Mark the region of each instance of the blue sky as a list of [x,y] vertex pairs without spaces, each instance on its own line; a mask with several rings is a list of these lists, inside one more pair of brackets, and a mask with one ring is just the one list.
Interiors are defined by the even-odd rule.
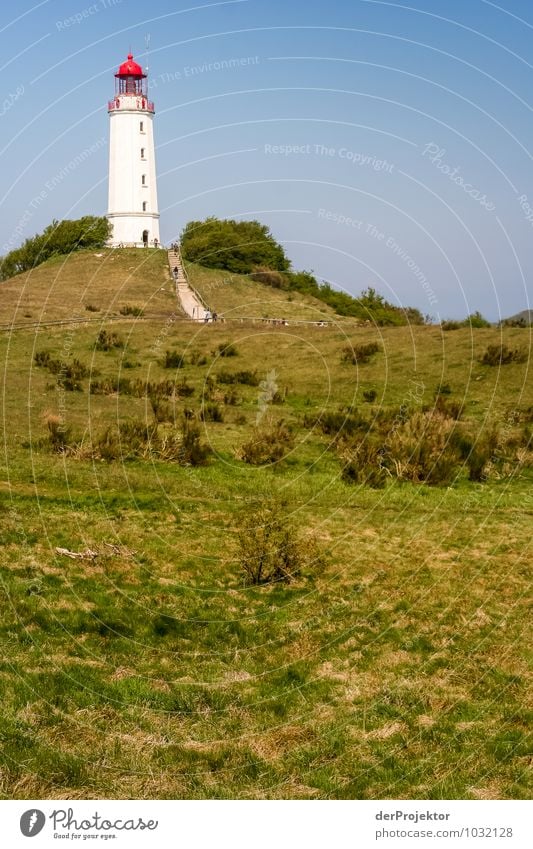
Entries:
[[[46,226],[53,219],[106,213],[108,118],[105,105],[113,93],[115,70],[131,48],[138,62],[149,65],[151,93],[156,105],[155,131],[162,240],[173,241],[188,220],[207,216],[256,217],[269,225],[297,268],[304,268],[354,294],[372,285],[394,302],[413,305],[437,318],[460,317],[478,309],[493,320],[530,307],[533,233],[533,50],[533,7],[523,0],[383,2],[372,0],[284,0],[236,0],[232,2],[105,0],[45,0],[32,4],[23,1],[0,12],[4,101],[0,104],[2,172],[0,219],[0,254]],[[82,164],[71,164],[86,150]]]

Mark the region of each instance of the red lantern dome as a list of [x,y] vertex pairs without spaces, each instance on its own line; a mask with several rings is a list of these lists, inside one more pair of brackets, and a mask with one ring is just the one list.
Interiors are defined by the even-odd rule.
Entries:
[[[140,108],[146,108],[146,99],[148,94],[147,75],[141,66],[133,60],[133,55],[129,52],[126,62],[121,64],[115,76],[115,107],[110,106],[109,109],[121,107],[118,100],[121,96],[134,97],[140,97],[145,101],[140,103]],[[151,104],[151,111],[153,111],[153,104]],[[131,102],[127,105],[131,108]]]
[[120,78],[133,77],[137,79],[142,79],[146,77],[141,66],[133,60],[133,55],[128,53],[127,61],[120,65],[118,72],[114,77]]

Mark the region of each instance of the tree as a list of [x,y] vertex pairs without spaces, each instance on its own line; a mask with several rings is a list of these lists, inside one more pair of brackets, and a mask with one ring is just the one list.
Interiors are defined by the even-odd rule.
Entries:
[[210,217],[203,221],[192,221],[187,224],[181,235],[181,249],[184,259],[207,267],[223,269],[233,273],[251,273],[259,266],[278,271],[287,271],[290,265],[282,247],[274,239],[268,227],[257,221],[239,221]]
[[1,259],[0,268],[0,280],[5,280],[17,274],[30,270],[54,255],[64,255],[80,249],[91,249],[103,247],[108,239],[111,231],[111,225],[106,217],[85,216],[80,219],[74,220],[53,221],[43,232],[28,239],[17,249],[9,253]]

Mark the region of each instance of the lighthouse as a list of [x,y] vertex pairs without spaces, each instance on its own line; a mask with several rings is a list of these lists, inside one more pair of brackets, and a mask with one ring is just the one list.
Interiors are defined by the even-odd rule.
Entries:
[[160,243],[153,127],[154,105],[148,98],[146,74],[130,53],[115,75],[115,97],[107,103],[110,122],[108,217],[112,227],[109,245],[116,247],[157,247]]

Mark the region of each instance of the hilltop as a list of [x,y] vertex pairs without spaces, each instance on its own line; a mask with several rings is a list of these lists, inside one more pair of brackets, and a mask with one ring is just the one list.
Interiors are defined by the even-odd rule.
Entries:
[[[167,254],[164,250],[113,249],[101,248],[94,250],[80,250],[69,255],[53,257],[35,268],[0,283],[0,324],[30,324],[72,319],[87,320],[119,317],[121,310],[131,307],[141,309],[146,317],[173,315],[179,310],[168,265]],[[282,318],[308,321],[335,320],[335,313],[327,305],[309,295],[282,292],[253,281],[247,275],[231,274],[192,264],[186,264],[190,281],[210,307],[227,318]]]
[[175,309],[174,287],[164,251],[127,249],[117,250],[101,248],[89,250],[80,250],[65,256],[54,256],[35,268],[0,283],[0,324],[48,322],[59,320],[115,317],[120,315],[120,310],[128,306],[138,306],[148,315],[171,314]]

